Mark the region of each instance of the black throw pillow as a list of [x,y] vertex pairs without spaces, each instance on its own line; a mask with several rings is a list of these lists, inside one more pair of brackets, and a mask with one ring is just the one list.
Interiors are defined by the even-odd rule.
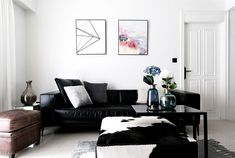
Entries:
[[69,86],[75,86],[82,85],[81,81],[78,79],[67,79],[55,78],[55,81],[62,96],[64,100],[66,107],[73,107],[73,106],[70,101],[65,91],[64,87]]
[[107,103],[107,83],[91,83],[84,81],[84,84],[87,91],[90,96],[93,103],[104,104],[102,103]]

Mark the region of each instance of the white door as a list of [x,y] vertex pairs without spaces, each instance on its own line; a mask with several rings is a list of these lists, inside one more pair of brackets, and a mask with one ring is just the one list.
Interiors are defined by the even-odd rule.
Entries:
[[208,112],[209,118],[214,119],[220,119],[220,110],[224,105],[224,93],[225,89],[223,85],[224,75],[223,69],[225,64],[223,61],[224,55],[223,48],[222,36],[220,24],[201,24],[193,23],[191,24],[185,24],[185,61],[186,74],[185,85],[185,90],[200,93],[201,99],[201,109]]

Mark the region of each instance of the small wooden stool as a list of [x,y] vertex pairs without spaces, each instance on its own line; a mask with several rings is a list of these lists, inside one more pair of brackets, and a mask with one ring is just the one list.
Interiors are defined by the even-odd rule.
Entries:
[[12,158],[14,158],[15,154],[19,151],[27,147],[32,144],[39,144],[40,142],[41,119],[41,116],[39,111],[35,110],[21,110],[17,109],[15,110],[11,110],[3,112],[0,112],[0,153],[9,155]]

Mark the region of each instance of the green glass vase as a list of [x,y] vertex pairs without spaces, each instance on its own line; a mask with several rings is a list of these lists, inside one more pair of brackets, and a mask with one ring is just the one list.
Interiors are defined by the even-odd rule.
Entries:
[[170,93],[171,92],[167,89],[164,89],[164,95],[160,97],[160,107],[161,105],[162,109],[169,110],[173,110],[176,106],[176,97]]

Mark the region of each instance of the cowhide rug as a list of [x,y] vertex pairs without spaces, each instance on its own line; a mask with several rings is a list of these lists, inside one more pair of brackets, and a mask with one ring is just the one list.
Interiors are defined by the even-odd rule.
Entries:
[[[95,154],[96,142],[97,141],[85,141],[81,142],[78,142],[77,148],[74,151],[72,155],[72,158],[96,158]],[[209,153],[209,158],[235,158],[235,152],[231,151],[230,151],[223,146],[217,141],[213,139],[211,139],[208,141]],[[198,142],[199,146],[199,158],[203,158],[204,157],[203,152],[203,140],[199,140]]]

